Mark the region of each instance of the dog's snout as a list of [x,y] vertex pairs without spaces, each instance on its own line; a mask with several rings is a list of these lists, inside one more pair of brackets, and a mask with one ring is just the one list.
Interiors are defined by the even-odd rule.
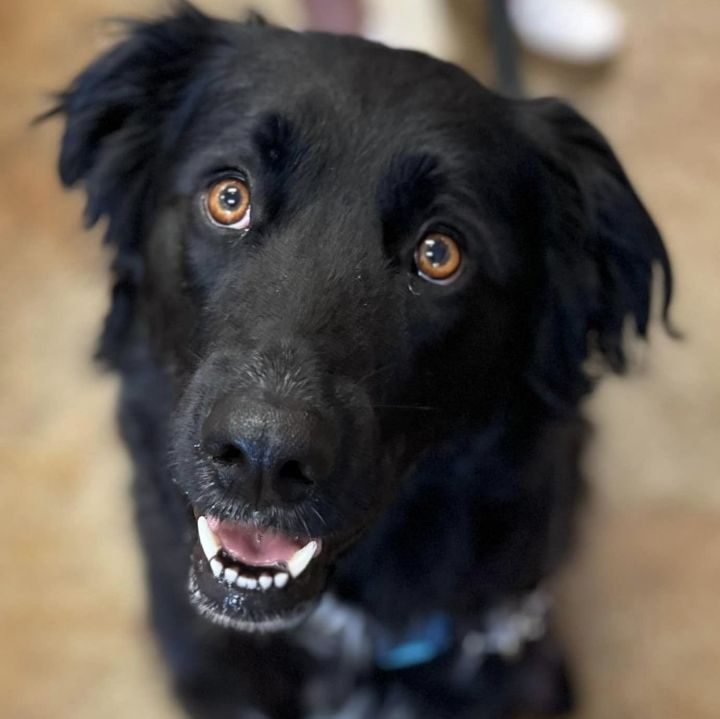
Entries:
[[285,503],[298,503],[310,495],[313,485],[329,474],[333,464],[333,439],[326,422],[312,411],[294,408],[286,409],[260,401],[228,396],[217,401],[203,424],[201,446],[206,458],[216,467],[218,479],[238,497],[252,504]]

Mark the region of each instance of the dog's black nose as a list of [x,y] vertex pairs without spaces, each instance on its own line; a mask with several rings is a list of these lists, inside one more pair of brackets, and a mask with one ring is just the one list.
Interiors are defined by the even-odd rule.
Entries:
[[332,469],[334,449],[333,432],[316,412],[300,409],[286,409],[259,401],[226,396],[215,403],[202,428],[202,450],[215,467],[220,481],[233,491],[234,495],[254,504],[282,503],[297,503],[309,495],[314,484],[325,477]]

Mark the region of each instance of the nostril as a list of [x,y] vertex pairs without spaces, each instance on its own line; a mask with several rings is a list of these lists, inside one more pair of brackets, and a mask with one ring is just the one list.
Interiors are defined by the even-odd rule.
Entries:
[[272,485],[273,490],[281,500],[288,502],[298,502],[307,497],[314,483],[310,476],[312,468],[296,460],[289,460],[282,463],[275,473],[275,475]]
[[295,460],[289,460],[282,464],[277,475],[278,479],[284,482],[293,483],[299,485],[312,485],[313,481],[308,476],[301,463]]
[[208,453],[213,461],[218,464],[224,465],[243,466],[246,462],[245,452],[239,447],[229,443],[208,447]]

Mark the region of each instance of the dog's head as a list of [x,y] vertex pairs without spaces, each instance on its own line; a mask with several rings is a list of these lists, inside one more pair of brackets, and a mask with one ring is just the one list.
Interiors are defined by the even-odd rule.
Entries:
[[188,534],[193,537],[191,592],[198,606],[217,620],[245,629],[280,628],[303,616],[321,591],[334,560],[378,515],[415,462],[455,436],[480,431],[490,418],[538,396],[550,412],[571,412],[591,384],[582,366],[593,349],[616,371],[623,368],[622,332],[628,317],[639,335],[645,335],[653,263],[661,264],[669,303],[670,269],[659,235],[602,136],[572,110],[557,101],[518,102],[496,96],[455,67],[414,52],[392,50],[357,38],[295,33],[262,24],[219,22],[185,6],[168,20],[133,25],[127,39],[91,65],[64,94],[60,109],[68,118],[59,168],[65,184],[85,183],[88,223],[108,217],[107,240],[116,249],[113,301],[102,342],[101,354],[122,371],[130,372],[138,346],[148,346],[173,385],[175,412],[167,427],[172,448],[169,473],[188,499]]

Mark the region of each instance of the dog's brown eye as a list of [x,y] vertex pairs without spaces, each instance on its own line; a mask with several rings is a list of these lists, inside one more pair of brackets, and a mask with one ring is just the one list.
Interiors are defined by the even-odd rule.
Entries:
[[435,232],[427,235],[416,248],[415,259],[418,271],[422,277],[431,281],[439,282],[449,280],[458,272],[461,262],[461,253],[458,245],[452,237],[442,233]]
[[214,183],[210,188],[205,199],[207,211],[211,219],[219,225],[241,229],[249,226],[250,212],[250,194],[248,186],[241,180],[236,178],[227,178]]

